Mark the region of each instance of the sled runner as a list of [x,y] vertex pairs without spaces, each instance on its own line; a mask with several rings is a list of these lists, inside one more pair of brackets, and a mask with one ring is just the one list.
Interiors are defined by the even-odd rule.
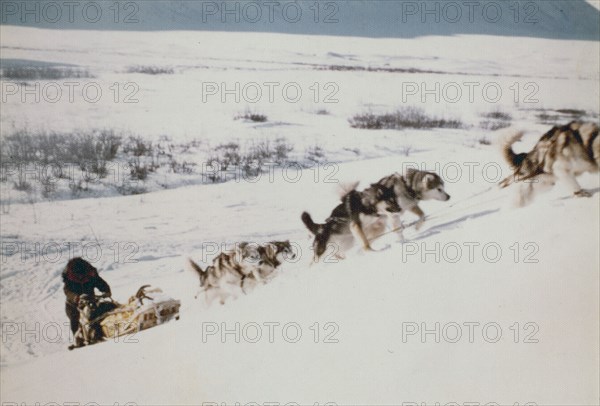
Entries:
[[148,289],[151,285],[144,285],[138,289],[137,293],[129,299],[128,304],[119,304],[112,299],[103,296],[91,298],[87,295],[81,295],[80,300],[80,326],[75,335],[75,344],[69,347],[69,349],[77,348],[82,346],[94,344],[103,340],[133,333],[150,328],[169,321],[173,319],[178,320],[179,316],[180,301],[174,299],[164,294],[160,288]]

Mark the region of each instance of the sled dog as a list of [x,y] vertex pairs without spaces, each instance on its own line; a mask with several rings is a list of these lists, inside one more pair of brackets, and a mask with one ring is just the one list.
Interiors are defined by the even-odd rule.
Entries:
[[207,300],[210,304],[209,294],[214,294],[219,297],[222,305],[227,297],[236,294],[231,290],[246,293],[249,284],[253,285],[266,279],[288,258],[296,258],[289,241],[272,242],[261,245],[254,243],[245,242],[236,244],[235,248],[221,253],[213,259],[213,263],[204,270],[190,258],[189,263],[192,270],[198,274],[200,282],[200,291],[205,291],[207,295]]
[[79,327],[75,335],[75,345],[76,347],[93,344],[101,339],[101,333],[92,323],[96,309],[96,301],[85,294],[79,297],[78,310],[79,308]]
[[273,277],[273,273],[280,265],[286,261],[291,261],[296,258],[296,254],[293,249],[291,244],[288,239],[287,241],[274,241],[262,245],[261,258],[263,263],[259,265],[256,272],[250,273],[247,277],[243,279],[241,287],[244,293],[248,293],[250,291],[260,283],[264,283]]
[[352,247],[356,239],[360,240],[366,250],[371,250],[369,240],[379,236],[384,233],[389,218],[392,221],[400,239],[403,239],[402,232],[401,215],[408,210],[419,216],[418,227],[424,222],[425,215],[418,205],[421,200],[435,199],[445,201],[451,197],[444,191],[444,182],[436,173],[409,169],[404,176],[395,173],[380,180],[361,192],[355,190],[357,184],[346,194],[342,198],[342,203],[337,206],[323,224],[316,224],[308,212],[302,213],[301,219],[310,232],[314,235],[313,248],[316,262],[324,253],[329,246],[333,246],[336,258],[343,258],[346,250]]
[[574,121],[566,125],[554,127],[542,136],[531,151],[524,153],[514,153],[512,146],[523,137],[523,132],[518,132],[506,135],[501,144],[503,157],[513,169],[513,174],[500,182],[500,186],[504,188],[514,183],[519,183],[517,206],[524,206],[530,203],[536,195],[543,191],[552,188],[559,180],[568,186],[575,196],[584,196],[589,197],[590,193],[582,189],[576,177],[586,172],[596,172],[600,170],[600,139],[598,135],[598,125],[590,122]]
[[69,350],[87,345],[91,345],[103,340],[104,338],[100,322],[103,316],[117,307],[117,304],[111,301],[104,301],[92,296],[85,294],[79,296],[78,304],[79,316],[79,326],[74,336],[75,341],[74,345],[69,346]]
[[419,217],[415,227],[417,230],[421,227],[425,220],[425,214],[419,206],[420,201],[428,200],[449,201],[450,195],[446,192],[443,179],[437,173],[408,168],[403,176],[398,173],[393,174],[381,179],[378,183],[393,189],[396,196],[398,205],[402,209],[398,212],[392,212],[388,213],[394,229],[397,230],[399,240],[403,242],[403,225],[400,218],[407,212],[411,212]]

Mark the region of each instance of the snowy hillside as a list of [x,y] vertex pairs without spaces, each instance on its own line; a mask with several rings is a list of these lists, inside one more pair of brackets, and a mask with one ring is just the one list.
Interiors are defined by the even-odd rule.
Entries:
[[[481,404],[594,405],[599,403],[599,275],[600,177],[588,174],[580,178],[582,186],[592,192],[592,198],[573,198],[562,184],[521,210],[511,206],[515,191],[498,189],[496,183],[510,173],[496,146],[504,127],[517,127],[528,131],[516,150],[525,152],[550,126],[577,118],[599,121],[599,42],[481,35],[387,39],[249,33],[68,31],[1,25],[2,68],[20,73],[24,66],[47,74],[59,71],[83,77],[20,79],[2,77],[2,140],[19,143],[19,135],[78,134],[107,129],[122,137],[124,145],[114,159],[117,166],[132,158],[123,149],[130,135],[156,146],[172,142],[175,160],[196,165],[186,174],[162,166],[137,183],[146,193],[133,195],[119,187],[130,171],[118,172],[77,195],[69,195],[66,178],[56,180],[62,188],[44,198],[40,179],[30,174],[31,188],[20,188],[14,166],[3,165],[1,230],[0,315],[2,326],[0,397],[5,404],[76,403],[163,405],[213,403],[382,404]],[[359,180],[363,187],[391,173],[415,166],[436,171],[444,178],[451,201],[422,203],[428,218],[422,229],[407,228],[403,245],[391,233],[374,242],[375,252],[350,251],[346,260],[311,264],[310,238],[299,217],[304,209],[322,221],[338,203],[338,184]],[[77,254],[90,259],[111,286],[116,300],[125,301],[143,284],[155,285],[182,302],[181,319],[125,338],[70,352],[60,273],[68,259]],[[189,256],[206,266],[217,248],[242,241],[260,242],[289,239],[300,256],[283,264],[271,282],[223,306],[194,299],[199,281],[185,266]],[[229,143],[248,150],[284,139],[287,163],[250,180],[235,174],[221,183],[208,180],[203,166]],[[350,127],[359,117],[398,112],[407,107],[425,112],[421,119],[456,124],[441,128],[367,129]],[[38,101],[29,92],[53,82],[64,92],[56,103],[43,93]],[[227,94],[237,86],[259,85],[263,95],[254,103],[252,93]],[[101,88],[103,96],[91,103],[78,90],[88,84]],[[294,102],[280,90],[290,83],[303,94]],[[78,84],[74,102],[68,99],[67,80]],[[278,84],[273,100],[269,100],[267,82]],[[498,98],[481,90],[488,87],[501,90]],[[134,103],[124,103],[132,84]],[[443,91],[460,88],[460,97]]]
[[[83,403],[196,404],[203,402],[278,403],[397,404],[404,402],[473,402],[507,404],[534,402],[539,405],[596,404],[598,374],[598,179],[587,177],[584,185],[596,191],[592,199],[570,199],[561,190],[520,211],[502,209],[507,193],[494,190],[471,200],[468,196],[490,186],[481,180],[447,187],[455,202],[423,205],[434,217],[421,232],[406,232],[410,242],[403,245],[384,239],[374,246],[385,251],[366,254],[354,253],[344,262],[308,266],[310,258],[306,233],[300,226],[298,215],[305,208],[321,218],[335,201],[329,185],[310,182],[192,187],[138,197],[72,201],[37,205],[39,224],[31,224],[30,207],[22,206],[3,219],[3,230],[18,230],[18,239],[67,241],[83,237],[90,242],[90,224],[104,247],[112,241],[133,241],[140,246],[136,264],[115,264],[103,257],[102,274],[115,288],[115,297],[123,300],[143,283],[151,283],[182,299],[182,320],[119,340],[68,353],[65,344],[34,343],[35,335],[26,336],[31,352],[53,352],[32,362],[2,368],[2,400],[32,403],[61,399]],[[196,277],[184,270],[187,254],[200,259],[203,243],[239,240],[260,241],[288,237],[302,248],[298,263],[285,263],[274,281],[235,301],[209,308],[192,298],[196,290]],[[3,315],[16,316],[28,305],[41,323],[63,322],[58,274],[61,264],[34,264],[10,260],[9,265],[36,277],[3,276]],[[346,177],[374,179],[397,168],[403,159],[395,157],[344,165],[341,173]],[[446,149],[493,159],[489,151],[468,148],[457,142]],[[14,339],[2,349],[5,356],[25,356],[23,344]],[[433,331],[440,322],[438,344],[434,334],[421,338],[421,325]],[[422,154],[423,162],[433,162],[439,153]],[[468,325],[474,327],[471,344]],[[47,337],[54,339],[54,330],[48,330]],[[222,337],[223,329],[234,331]]]

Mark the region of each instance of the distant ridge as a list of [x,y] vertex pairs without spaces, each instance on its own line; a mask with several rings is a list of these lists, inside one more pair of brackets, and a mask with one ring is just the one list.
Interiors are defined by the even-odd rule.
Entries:
[[[277,1],[258,0],[230,1],[167,1],[161,0],[121,1],[119,10],[115,10],[115,2],[108,1],[82,2],[71,10],[61,2],[46,0],[29,2],[0,0],[1,24],[44,28],[141,31],[187,30],[260,32],[385,38],[409,38],[431,35],[451,35],[470,34],[587,40],[600,41],[600,11],[585,0],[538,0],[534,1],[482,0],[471,2],[462,0],[452,1],[356,0],[336,1],[321,0]],[[86,17],[83,10],[86,3],[94,3],[85,9]],[[57,3],[62,10],[55,9]]]

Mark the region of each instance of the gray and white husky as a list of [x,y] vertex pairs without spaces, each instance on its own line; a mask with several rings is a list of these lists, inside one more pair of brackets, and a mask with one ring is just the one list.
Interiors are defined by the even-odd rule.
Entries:
[[189,258],[189,264],[192,270],[199,276],[200,284],[199,289],[205,292],[208,304],[218,296],[222,305],[229,296],[236,296],[242,293],[246,293],[259,283],[263,283],[272,277],[273,272],[285,261],[294,259],[296,255],[289,241],[274,241],[269,243],[261,244],[244,242],[236,244],[234,248],[221,253],[213,259],[213,263],[204,270]]
[[524,206],[530,203],[537,194],[553,187],[559,181],[565,183],[575,196],[584,196],[589,197],[590,193],[582,189],[577,180],[578,176],[586,172],[598,172],[600,168],[600,142],[598,125],[590,122],[574,121],[566,125],[554,127],[542,136],[530,152],[516,154],[511,146],[522,138],[524,132],[513,132],[505,136],[501,144],[502,154],[513,170],[513,174],[500,182],[500,186],[504,188],[514,183],[518,183],[518,197],[517,206]]
[[403,240],[403,226],[400,217],[406,212],[412,212],[419,217],[417,228],[424,222],[425,215],[418,205],[421,200],[427,200],[432,199],[446,201],[451,197],[444,191],[444,183],[440,176],[431,172],[408,169],[404,176],[397,173],[387,176],[363,191],[355,191],[356,186],[342,197],[342,203],[337,206],[323,224],[316,224],[308,212],[302,213],[301,219],[310,232],[315,236],[313,242],[314,258],[316,262],[329,248],[333,248],[333,254],[337,258],[343,258],[345,251],[352,247],[356,239],[361,241],[365,250],[371,250],[370,241],[384,233],[388,219],[391,220],[400,240]]

